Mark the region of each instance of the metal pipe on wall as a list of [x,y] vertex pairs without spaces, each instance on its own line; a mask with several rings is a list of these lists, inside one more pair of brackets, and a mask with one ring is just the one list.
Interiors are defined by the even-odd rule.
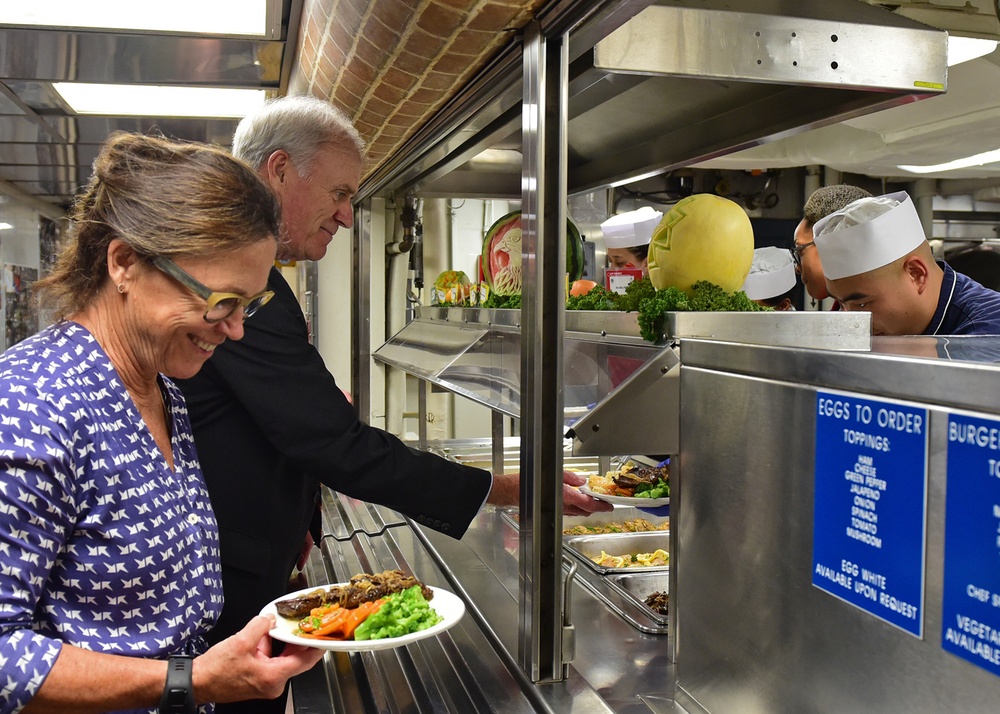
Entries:
[[[452,224],[451,215],[446,199],[423,199],[421,211],[423,226],[425,284],[431,291],[435,279],[442,272],[453,268],[452,245]],[[453,411],[454,397],[453,393],[431,392],[426,399],[426,414],[422,415],[428,439],[433,440],[454,438],[454,427],[451,417]],[[421,380],[418,384],[418,389],[430,390],[430,384]],[[424,302],[431,302],[426,297]]]
[[[387,321],[385,338],[391,337],[405,326],[407,305],[406,286],[409,259],[407,253],[390,249],[390,246],[398,246],[404,234],[400,210],[393,210],[393,233],[386,247],[386,258],[389,262],[386,311]],[[386,368],[385,429],[390,433],[402,437],[404,428],[403,414],[406,410],[406,374],[399,369]]]
[[[810,165],[805,168],[805,173],[803,181],[803,204],[808,200],[811,195],[823,185],[823,180],[827,180],[830,177],[826,168],[818,165]],[[808,294],[804,294],[804,310],[809,311],[824,310],[823,301],[812,300]]]
[[803,203],[817,190],[821,187],[821,178],[822,167],[815,165],[810,165],[805,168],[803,191]]
[[910,189],[911,197],[928,241],[933,238],[933,200],[937,193],[937,183],[936,179],[922,178],[912,182]]

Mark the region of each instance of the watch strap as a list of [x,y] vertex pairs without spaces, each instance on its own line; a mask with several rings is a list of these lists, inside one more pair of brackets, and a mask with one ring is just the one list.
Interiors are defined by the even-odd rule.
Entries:
[[166,680],[164,689],[159,706],[160,714],[195,714],[197,710],[193,691],[192,670],[193,658],[189,655],[171,655],[168,661]]

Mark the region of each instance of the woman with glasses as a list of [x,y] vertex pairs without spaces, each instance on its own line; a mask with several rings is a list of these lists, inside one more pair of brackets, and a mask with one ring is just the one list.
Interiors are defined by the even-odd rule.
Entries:
[[272,194],[250,169],[216,148],[117,133],[101,148],[90,182],[73,207],[68,241],[52,274],[35,284],[55,307],[58,322],[0,355],[0,646],[0,711],[100,712],[114,710],[188,712],[205,703],[278,696],[288,678],[314,665],[323,651],[286,647],[282,656],[270,659],[269,619],[255,618],[239,633],[208,650],[204,637],[222,610],[218,531],[198,462],[183,396],[170,379],[192,377],[225,339],[241,339],[244,321],[271,298],[264,288],[275,255],[279,216]]

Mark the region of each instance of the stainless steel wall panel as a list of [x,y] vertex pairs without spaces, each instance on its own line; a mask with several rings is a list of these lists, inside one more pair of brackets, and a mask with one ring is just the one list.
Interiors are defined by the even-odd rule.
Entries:
[[[676,596],[678,700],[693,710],[716,712],[985,712],[994,710],[1000,691],[998,678],[940,649],[947,414],[937,398],[950,391],[962,393],[949,401],[982,406],[981,412],[998,414],[995,396],[1000,385],[1000,368],[897,355],[815,351],[694,341],[685,342],[681,381],[682,426],[679,483],[682,501],[671,522],[677,538],[671,585]],[[811,586],[816,388],[835,389],[924,404],[930,409],[924,636],[921,640]]]

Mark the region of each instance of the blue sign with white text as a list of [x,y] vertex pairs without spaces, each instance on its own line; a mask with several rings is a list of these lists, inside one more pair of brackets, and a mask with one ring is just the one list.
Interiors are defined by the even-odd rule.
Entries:
[[812,585],[922,639],[927,479],[927,409],[850,394],[818,391],[816,401],[815,482]]
[[948,425],[947,488],[946,492],[942,632],[942,648],[979,666],[996,675],[1000,675],[1000,420],[950,414]]

